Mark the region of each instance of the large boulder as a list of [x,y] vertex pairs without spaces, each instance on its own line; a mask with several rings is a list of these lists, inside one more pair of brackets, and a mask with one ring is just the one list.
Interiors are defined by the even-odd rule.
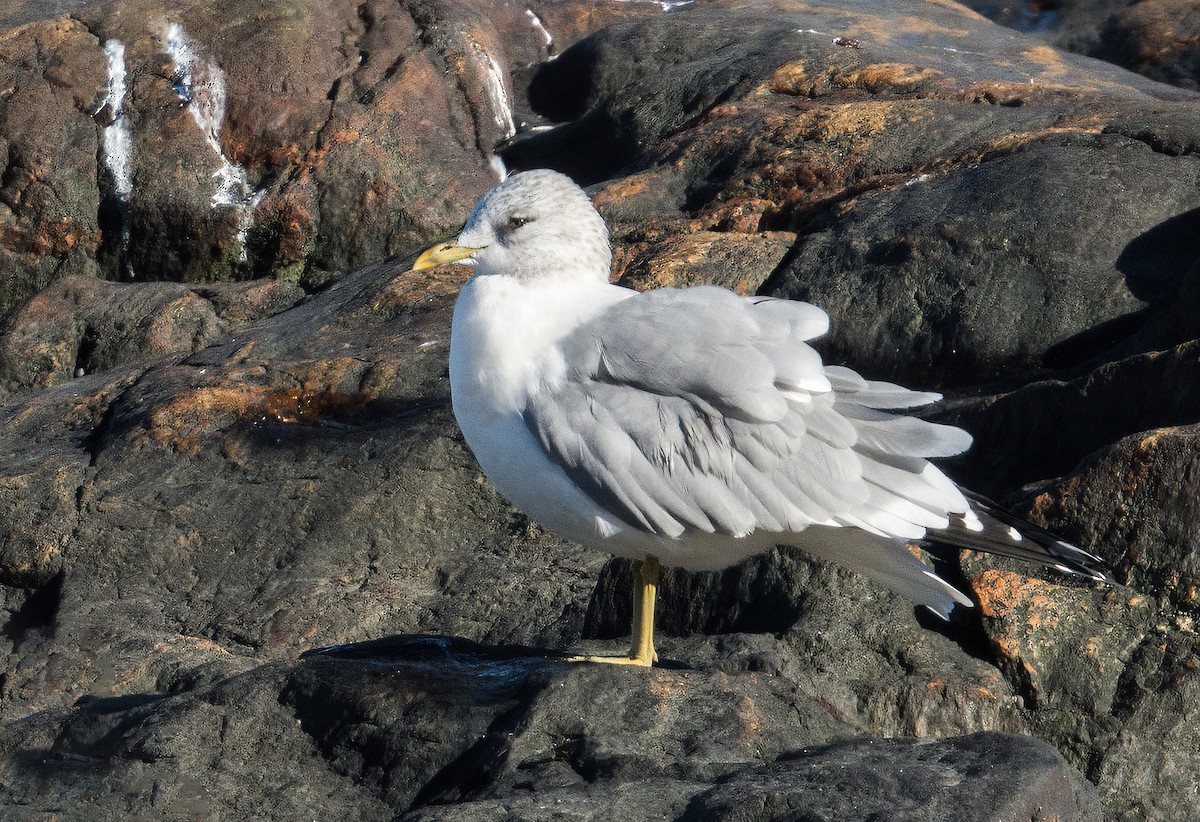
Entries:
[[[1042,44],[942,2],[625,4],[321,3],[155,5],[129,0],[58,16],[29,15],[1,39],[0,135],[9,160],[0,184],[0,330],[0,808],[11,818],[343,817],[474,818],[870,818],[1195,818],[1197,658],[1196,374],[1198,95]],[[978,602],[947,625],[853,574],[780,550],[719,573],[664,575],[659,669],[568,665],[564,650],[619,651],[630,611],[628,565],[559,540],[513,510],[482,479],[451,418],[446,367],[450,311],[466,270],[408,271],[416,246],[454,228],[494,177],[497,152],[511,167],[560,166],[588,184],[614,232],[614,276],[635,287],[708,283],[820,302],[834,319],[823,353],[872,375],[949,391],[937,415],[971,429],[976,447],[947,466],[954,476],[1106,558],[1125,587],[1090,589],[978,556],[939,566]],[[128,126],[131,166],[110,163],[114,124]],[[114,44],[123,44],[126,92],[117,102]],[[201,126],[224,91],[224,116]]]

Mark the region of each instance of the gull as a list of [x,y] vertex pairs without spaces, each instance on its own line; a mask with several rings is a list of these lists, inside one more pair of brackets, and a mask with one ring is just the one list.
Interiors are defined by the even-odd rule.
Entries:
[[453,410],[463,435],[484,473],[500,493],[535,521],[569,540],[634,561],[632,648],[627,656],[573,659],[650,666],[656,659],[653,636],[655,594],[661,564],[693,570],[719,570],[782,544],[852,569],[941,615],[972,602],[908,550],[909,544],[974,549],[1022,559],[1107,583],[1101,560],[957,487],[930,459],[961,454],[973,441],[967,431],[901,413],[940,400],[941,395],[865,379],[849,368],[825,364],[808,342],[828,331],[826,312],[806,302],[737,294],[713,285],[639,292],[609,283],[611,256],[607,226],[584,191],[566,176],[547,169],[513,174],[482,197],[456,240],[433,246],[418,256],[414,270],[455,262],[475,267],[455,303],[451,331],[450,375]]

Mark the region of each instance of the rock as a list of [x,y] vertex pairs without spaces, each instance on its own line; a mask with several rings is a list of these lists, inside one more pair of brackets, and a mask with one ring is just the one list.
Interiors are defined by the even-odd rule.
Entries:
[[1200,608],[1200,559],[1190,546],[1191,525],[1200,514],[1194,494],[1200,451],[1197,447],[1200,425],[1153,429],[1120,440],[1086,459],[1074,472],[1042,489],[1029,503],[1032,513],[1047,524],[1060,529],[1081,544],[1104,544],[1117,556],[1116,567],[1135,589],[1156,591],[1180,609],[1193,612]]
[[87,5],[87,0],[13,0],[0,10],[0,31],[8,31],[32,22],[70,13],[74,9]]
[[[444,4],[287,0],[263,10],[232,2],[166,8],[157,0],[124,0],[49,19],[46,7],[0,44],[0,147],[6,163],[0,190],[0,309],[11,307],[63,274],[191,282],[268,277],[298,281],[312,290],[351,267],[372,263],[458,227],[462,215],[496,179],[490,160],[495,147],[517,128],[509,70],[540,59],[610,20],[655,12],[651,7],[584,0],[507,9],[487,2]],[[106,142],[118,131],[126,134],[124,147]]]
[[[209,687],[176,694],[86,700],[68,712],[40,715],[7,726],[0,746],[8,753],[18,748],[23,754],[5,757],[4,780],[17,788],[4,798],[5,816],[31,819],[65,810],[67,819],[125,817],[162,818],[207,818],[245,814],[253,817],[298,818],[325,810],[351,820],[378,818],[388,810],[382,801],[371,798],[323,766],[316,743],[303,732],[294,714],[278,700],[288,672],[280,667],[268,667],[231,677]],[[241,786],[252,783],[260,787],[251,797]]]
[[1154,79],[1195,90],[1200,90],[1200,47],[1196,44],[1200,33],[1200,17],[1195,6],[1182,0],[1155,0],[1155,2],[1133,4],[1106,20],[1094,56],[1124,66]]
[[273,281],[200,287],[165,283],[130,285],[106,283],[93,278],[76,276],[61,279],[0,319],[0,395],[65,383],[89,373],[109,371],[124,365],[144,363],[175,354],[199,351],[236,328],[295,306],[304,296],[302,289],[293,284]]
[[[764,286],[775,295],[810,300],[829,310],[835,321],[823,349],[833,361],[849,362],[879,377],[921,384],[962,384],[1026,370],[1085,330],[1170,300],[1200,252],[1191,230],[1175,216],[1198,208],[1195,155],[1159,152],[1146,134],[1170,128],[1180,137],[1197,134],[1196,108],[1185,93],[1031,45],[973,19],[937,22],[958,12],[931,10],[919,57],[880,31],[902,25],[889,7],[867,15],[809,7],[784,14],[745,10],[697,11],[612,26],[542,67],[531,88],[531,102],[565,124],[512,145],[504,158],[520,168],[528,156],[590,181],[634,173],[597,192],[602,211],[617,223],[622,247],[668,249],[656,265],[690,256],[674,237],[714,228],[730,232],[759,270],[780,236],[757,237],[751,232],[788,230],[797,238]],[[617,254],[632,282],[643,280],[636,251]],[[962,65],[967,51],[995,58],[986,72]],[[838,45],[821,31],[852,35],[859,48]],[[722,281],[754,281],[734,262]]]
[[[486,622],[493,640],[512,639],[487,603],[504,601],[503,574],[480,556],[447,563],[429,541],[439,539],[454,552],[469,550],[489,529],[498,539],[486,550],[511,555],[515,536],[498,499],[479,483],[446,408],[445,348],[452,283],[428,278],[418,287],[402,267],[387,266],[348,279],[312,301],[185,359],[120,368],[52,388],[2,408],[10,441],[0,577],[11,586],[7,607],[18,615],[12,634],[16,664],[5,681],[7,705],[25,698],[58,702],[120,681],[154,691],[181,675],[175,655],[149,649],[192,648],[199,668],[229,654],[228,647],[284,650],[376,635],[391,612],[401,620],[387,631],[456,626],[463,634]],[[588,577],[582,570],[574,583],[549,571],[550,566],[580,561],[579,548],[548,556],[547,612],[535,627],[527,618],[539,609],[528,599],[517,640],[552,642],[556,614],[577,625],[584,613],[569,597]],[[437,591],[471,597],[472,606],[447,613]],[[210,471],[239,477],[221,491]],[[364,349],[367,326],[387,329]],[[65,642],[53,656],[61,670],[46,670],[47,652]],[[113,622],[118,611],[131,621],[132,635]],[[163,587],[188,594],[162,599]],[[327,551],[330,543],[349,546],[347,551]],[[603,558],[585,555],[597,571]],[[327,474],[330,459],[342,469]]]
[[[2,299],[0,366],[0,815],[8,817],[468,818],[795,818],[799,806],[833,819],[905,811],[922,818],[1196,818],[1195,506],[1196,200],[1197,95],[1048,47],[944,3],[819,4],[714,2],[664,13],[657,4],[356,4],[194,5],[171,17],[145,0],[33,19],[0,39],[0,203]],[[977,443],[949,472],[1110,561],[1122,586],[1098,591],[989,558],[938,559],[939,570],[979,602],[945,624],[864,579],[789,551],[775,551],[718,574],[666,572],[659,615],[661,667],[646,671],[561,664],[563,652],[621,652],[629,614],[628,565],[558,540],[512,509],[481,479],[448,410],[446,355],[451,307],[466,270],[407,271],[416,247],[455,227],[490,180],[497,148],[512,165],[562,165],[587,182],[614,232],[615,275],[637,288],[704,282],[821,302],[835,323],[824,353],[871,374],[948,390],[939,416],[970,428]],[[124,204],[100,148],[124,115],[133,145],[132,194]],[[118,113],[102,43],[124,43],[128,92]],[[152,19],[177,23],[196,60],[181,70]],[[221,77],[227,101],[215,149],[193,115],[213,105]],[[212,204],[218,183],[255,201],[248,226],[237,203]]]
[[944,741],[896,740],[853,740],[795,752],[774,765],[730,778],[694,800],[688,807],[688,818],[726,820],[917,818],[927,820],[1041,819],[1090,820],[1100,817],[1100,808],[1091,786],[1066,764],[1053,748],[1030,738],[993,734],[977,734]]
[[1181,626],[1156,629],[1135,652],[1121,683],[1121,705],[1113,714],[1122,729],[1098,757],[1088,776],[1100,784],[1109,815],[1118,818],[1145,818],[1184,819],[1196,809],[1190,800],[1174,801],[1194,788],[1194,775],[1198,759],[1192,730],[1195,726],[1200,683],[1196,668],[1200,650],[1192,621],[1184,619]]
[[[94,100],[105,72],[104,55],[80,25],[63,19],[35,23],[0,40],[0,87],[8,91],[0,99],[0,156],[6,159],[0,182],[0,309],[7,309],[47,285],[54,276],[73,273],[96,275],[95,259],[102,241],[98,217],[101,195],[95,181],[100,132],[85,112]],[[68,62],[63,54],[79,55]]]
[[1052,4],[1012,4],[987,0],[971,0],[967,5],[995,21],[1041,38],[1057,47],[1116,63],[1153,79],[1196,90],[1200,88],[1200,51],[1197,47],[1200,19],[1194,4],[1184,0],[1069,0]]
[[[326,649],[297,664],[265,666],[183,693],[137,698],[87,699],[74,710],[16,723],[0,739],[0,751],[24,750],[24,757],[6,759],[5,782],[21,786],[10,797],[35,813],[86,801],[92,813],[152,813],[162,816],[247,814],[281,819],[298,812],[358,819],[407,810],[411,819],[488,818],[500,811],[519,819],[558,818],[609,819],[615,804],[637,818],[773,819],[800,805],[842,820],[903,809],[928,818],[1014,818],[1037,807],[1062,819],[1094,819],[1098,808],[1094,790],[1046,743],[1004,734],[977,734],[943,742],[847,740],[853,730],[830,716],[820,697],[769,674],[627,669],[571,665],[524,648],[485,646],[445,637],[408,637]],[[251,778],[261,789],[248,799],[238,786]]]

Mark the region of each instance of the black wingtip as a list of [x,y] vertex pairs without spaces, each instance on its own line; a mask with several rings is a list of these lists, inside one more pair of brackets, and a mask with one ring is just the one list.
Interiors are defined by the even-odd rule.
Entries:
[[952,515],[949,528],[928,531],[925,543],[984,552],[1029,562],[1061,572],[1070,577],[1081,578],[1111,586],[1122,587],[1111,575],[1109,568],[1101,558],[1063,540],[1049,531],[1007,511],[982,495],[964,491],[973,510],[965,515]]

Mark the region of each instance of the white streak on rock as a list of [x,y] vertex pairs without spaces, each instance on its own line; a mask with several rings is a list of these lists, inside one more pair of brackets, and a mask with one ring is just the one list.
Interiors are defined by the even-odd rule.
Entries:
[[651,2],[660,7],[662,11],[667,12],[693,4],[696,0],[616,0],[616,2]]
[[508,175],[508,170],[502,158],[494,154],[489,158],[489,164],[493,171],[497,176],[499,181],[504,181]]
[[178,23],[169,23],[161,36],[163,45],[172,62],[176,76],[175,90],[210,147],[221,161],[221,166],[213,175],[217,185],[210,201],[213,207],[233,207],[237,213],[239,229],[240,260],[247,261],[246,242],[253,220],[253,212],[266,192],[251,186],[244,169],[225,155],[220,140],[227,99],[223,73],[216,62],[201,55]]
[[131,163],[132,159],[132,140],[130,126],[124,111],[124,102],[127,92],[125,57],[125,48],[122,42],[108,39],[103,46],[107,58],[108,78],[108,93],[104,103],[110,110],[112,119],[102,132],[102,153],[104,164],[112,176],[115,196],[122,201],[128,201],[132,191]]
[[[516,126],[510,97],[505,84],[505,75],[499,62],[486,50],[477,44],[472,44],[483,69],[482,83],[492,111],[495,123],[501,132],[496,143],[501,143],[516,134]],[[505,179],[508,172],[502,160],[492,153],[489,157],[489,163],[501,182]]]
[[530,18],[531,24],[536,31],[541,34],[544,39],[544,45],[549,48],[553,43],[553,38],[544,25],[536,13],[530,9],[526,9],[526,15]]
[[124,44],[117,40],[107,40],[102,43],[107,62],[108,90],[101,108],[108,108],[110,119],[101,132],[101,159],[112,180],[112,194],[117,202],[116,210],[119,222],[120,265],[122,272],[132,277],[134,273],[129,263],[129,252],[131,233],[130,204],[133,185],[131,166],[133,153],[131,127],[124,110],[125,101],[128,91]]
[[477,53],[483,66],[483,84],[491,105],[496,124],[501,128],[501,140],[507,139],[515,134],[516,130],[510,98],[506,88],[503,69],[495,58],[483,48],[476,46]]

